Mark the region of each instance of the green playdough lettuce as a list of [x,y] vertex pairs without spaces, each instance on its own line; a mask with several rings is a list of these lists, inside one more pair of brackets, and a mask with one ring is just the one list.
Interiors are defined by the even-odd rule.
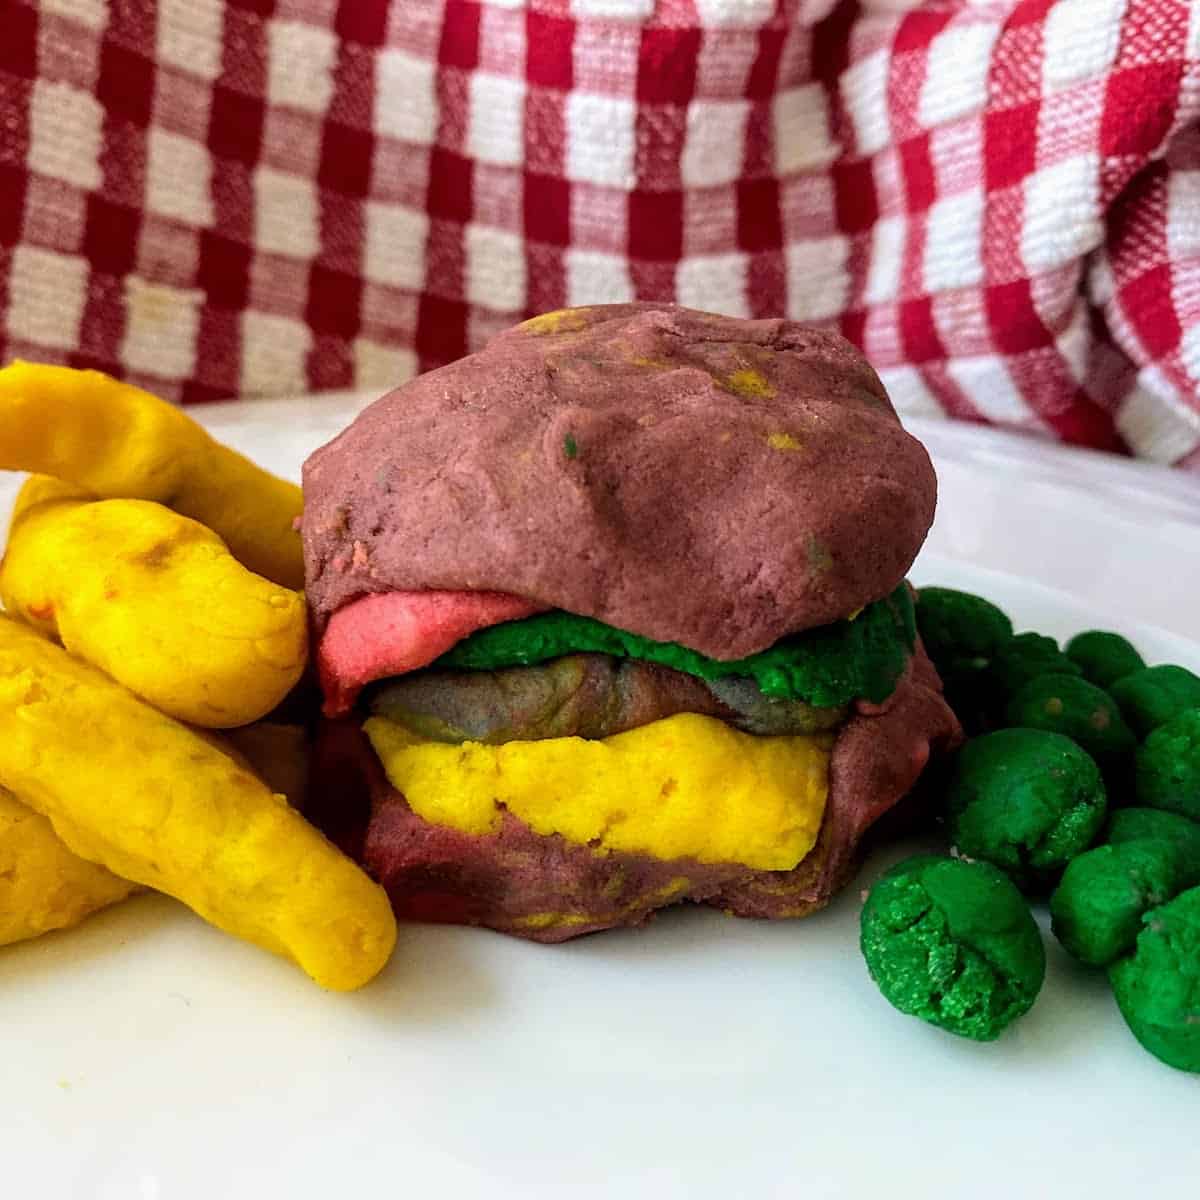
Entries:
[[866,607],[854,620],[845,620],[784,638],[765,651],[736,661],[716,661],[678,644],[658,642],[614,628],[596,620],[558,610],[482,629],[459,643],[432,665],[436,668],[492,671],[514,666],[535,664],[570,654],[588,652],[642,659],[708,680],[734,676],[752,678],[765,695],[803,701],[819,707],[839,706],[860,697],[879,704],[891,695],[912,654],[916,633],[913,605],[907,586],[903,583],[887,597]]

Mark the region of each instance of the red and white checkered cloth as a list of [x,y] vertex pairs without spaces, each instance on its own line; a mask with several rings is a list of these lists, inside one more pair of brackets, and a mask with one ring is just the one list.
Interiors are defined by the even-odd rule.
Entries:
[[867,350],[903,412],[976,419],[1200,467],[1200,3],[1172,0],[372,0],[0,0],[0,354],[99,366],[181,401],[335,387],[381,388],[477,347],[494,331],[533,312],[578,303],[648,297],[740,314],[830,322]]

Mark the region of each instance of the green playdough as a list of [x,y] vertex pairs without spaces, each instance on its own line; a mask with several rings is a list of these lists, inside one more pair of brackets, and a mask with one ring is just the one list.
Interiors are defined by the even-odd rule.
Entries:
[[1146,915],[1133,955],[1122,959],[1111,967],[1109,976],[1119,1008],[1134,1035],[1144,1048],[1167,1064],[1184,1071],[1200,1072],[1200,888],[1193,888]]
[[1184,871],[1184,860],[1169,843],[1162,839],[1143,839],[1098,846],[1071,860],[1050,900],[1052,930],[1067,951],[1079,961],[1092,966],[1105,966],[1133,950],[1144,914],[1174,897],[1180,891],[1200,881],[1193,872]]
[[1013,636],[1012,622],[1004,612],[986,599],[973,594],[942,587],[926,587],[919,590],[916,608],[916,620],[923,643],[932,660],[941,668],[972,667],[986,665],[998,647]]
[[1103,825],[1106,811],[1105,789],[1096,762],[1071,740],[1057,733],[1020,728],[1001,730],[969,741],[957,755],[947,789],[946,800],[949,831],[954,844],[965,857],[987,860],[1005,871],[1023,888],[1037,889],[1047,883],[1060,868],[1090,845]]
[[1014,636],[996,649],[989,672],[992,682],[998,693],[1001,708],[1024,686],[1032,680],[1042,676],[1054,674],[1076,676],[1081,674],[1080,667],[1062,653],[1056,641],[1052,638],[1032,632],[1026,632]]
[[1012,638],[1012,622],[1004,612],[982,597],[948,588],[928,587],[919,590],[916,611],[917,625],[924,644],[942,679],[947,700],[969,733],[980,732],[994,725],[993,687],[988,672],[993,655]]
[[878,704],[890,696],[907,665],[915,643],[916,631],[912,600],[906,584],[902,584],[885,599],[867,606],[856,618],[796,634],[755,655],[736,661],[716,661],[678,644],[658,642],[614,628],[596,620],[558,610],[483,629],[463,640],[433,664],[435,669],[488,670],[539,663],[570,654],[590,652],[642,659],[708,680],[735,676],[752,678],[765,695],[800,700],[819,707],[835,707],[861,697]]
[[1139,805],[1175,813],[1200,822],[1200,707],[1184,711],[1151,732],[1137,751],[1135,762],[1135,793]]
[[902,862],[883,875],[872,888],[862,911],[860,944],[869,973],[886,999],[896,1008],[956,1034],[981,1041],[995,1040],[1012,1021],[1030,1009],[1045,979],[1045,951],[1037,926],[1022,896],[1003,873],[984,863],[968,863],[958,859],[921,855]]
[[1092,630],[1080,633],[1069,641],[1065,649],[1066,655],[1080,667],[1086,679],[1097,686],[1106,689],[1125,676],[1145,668],[1146,664],[1137,650],[1127,639],[1113,632]]
[[1052,731],[1070,738],[1100,762],[1135,751],[1136,740],[1112,698],[1100,688],[1080,678],[1066,675],[1043,675],[1028,681],[1010,700],[1006,710],[1006,725]]
[[1183,667],[1169,664],[1146,668],[1128,675],[1113,684],[1110,690],[1128,722],[1138,736],[1143,738],[1187,709],[1200,707],[1200,677]]
[[1180,858],[1184,870],[1196,873],[1200,883],[1200,824],[1176,813],[1150,808],[1133,807],[1118,809],[1111,816],[1104,840],[1112,844],[1134,840],[1155,839],[1167,842]]

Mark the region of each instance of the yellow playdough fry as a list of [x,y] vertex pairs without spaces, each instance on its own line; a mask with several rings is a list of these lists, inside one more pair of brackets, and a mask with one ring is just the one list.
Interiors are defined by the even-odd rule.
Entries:
[[56,835],[49,821],[0,787],[0,946],[40,936],[44,933],[76,925],[92,913],[121,900],[136,890],[136,885],[72,853]]
[[301,511],[301,489],[267,472],[212,437],[180,409],[144,391],[98,372],[16,361],[0,370],[0,468],[48,475],[65,480],[100,498],[155,500],[213,529],[225,542],[235,557],[251,570],[291,589],[304,586],[300,538],[292,524]]
[[176,897],[214,925],[296,962],[322,987],[349,991],[370,981],[385,964],[396,940],[395,921],[385,892],[256,777],[201,736],[155,710],[101,673],[11,618],[0,616],[0,783],[46,817],[71,851],[124,877]]
[[74,486],[35,475],[22,490],[0,575],[0,597],[7,609],[95,665],[164,712],[185,722],[211,728],[227,728],[253,722],[275,708],[301,677],[307,654],[307,621],[302,594],[270,582],[241,566],[213,531],[154,502],[134,500],[80,500]]
[[19,491],[14,503],[11,520],[14,524],[21,515],[29,509],[50,501],[77,500],[95,500],[94,496],[86,490],[53,477],[41,475],[31,475],[24,483]]

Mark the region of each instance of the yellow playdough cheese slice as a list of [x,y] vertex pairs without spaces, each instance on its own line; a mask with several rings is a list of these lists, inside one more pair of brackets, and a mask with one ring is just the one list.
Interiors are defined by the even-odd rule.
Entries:
[[572,737],[489,745],[471,742],[453,745],[425,740],[383,717],[370,718],[364,727],[390,779],[416,814],[430,822],[478,835],[496,831],[506,809],[536,832],[603,850],[647,854],[662,859],[693,858],[703,863],[737,863],[761,870],[791,870],[815,844],[827,797],[831,735],[761,737],[739,732],[716,718],[681,713],[599,741]]

